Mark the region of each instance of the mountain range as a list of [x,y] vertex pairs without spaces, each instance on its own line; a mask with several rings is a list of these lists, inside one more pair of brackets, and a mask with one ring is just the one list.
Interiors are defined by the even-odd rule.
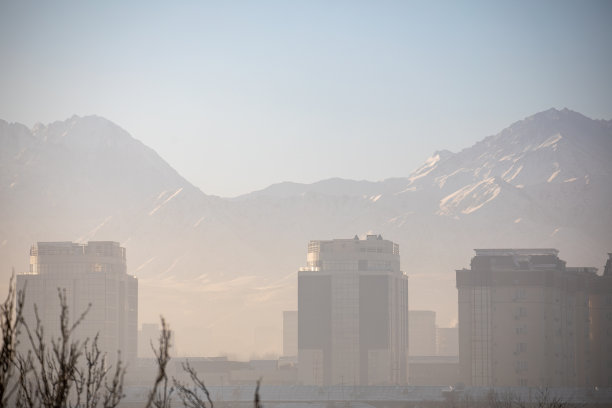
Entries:
[[310,239],[344,238],[373,232],[400,244],[402,268],[410,277],[410,308],[437,310],[439,325],[448,326],[456,318],[455,270],[469,265],[474,247],[553,247],[560,250],[560,257],[575,266],[602,266],[612,246],[612,120],[594,120],[567,109],[550,109],[519,121],[457,153],[442,150],[434,153],[417,169],[406,176],[376,182],[334,179],[308,184],[286,182],[231,199],[207,195],[179,175],[158,154],[109,121],[97,116],[77,117],[31,128],[0,120],[0,275],[4,288],[13,265],[18,273],[27,270],[29,245],[37,241],[114,240],[127,247],[128,271],[139,277],[139,322],[153,322],[163,313],[177,332],[177,343],[182,353],[204,355],[252,352],[260,354],[280,352],[282,311],[297,308],[297,269],[305,264],[306,247]]

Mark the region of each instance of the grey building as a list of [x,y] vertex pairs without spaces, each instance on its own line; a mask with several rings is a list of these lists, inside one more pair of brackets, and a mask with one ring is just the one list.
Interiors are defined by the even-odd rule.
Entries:
[[438,356],[459,356],[458,335],[458,327],[443,327],[445,328],[438,327],[436,331],[436,351]]
[[292,357],[297,358],[297,349],[298,341],[297,337],[298,329],[298,311],[283,311],[283,356],[288,358]]
[[[24,311],[24,318],[30,327],[35,327],[36,321],[34,311],[35,304],[47,337],[59,335],[59,320],[60,304],[58,296],[58,289],[65,290],[71,322],[91,305],[91,309],[76,330],[75,337],[80,340],[93,339],[97,334],[100,349],[106,353],[111,361],[115,359],[119,350],[122,354],[122,360],[129,362],[135,361],[137,350],[138,290],[138,282],[135,277],[127,274],[126,267],[126,250],[116,242],[92,241],[84,245],[70,242],[39,242],[30,249],[30,268],[28,272],[17,275],[17,289],[26,288]],[[28,341],[22,338],[22,345]]]
[[436,312],[429,310],[409,310],[409,356],[432,356],[436,355]]
[[565,387],[586,386],[592,384],[591,365],[598,359],[589,343],[593,328],[589,321],[592,314],[590,303],[589,285],[601,278],[596,274],[597,268],[570,268],[559,258],[557,249],[476,249],[476,256],[471,259],[471,269],[456,270],[459,314],[459,353],[461,376],[466,385],[481,386],[526,386]]
[[299,270],[298,277],[298,343],[299,381],[304,384],[326,385],[335,384],[362,385],[389,384],[403,384],[407,382],[408,324],[408,278],[400,269],[399,245],[375,235],[368,235],[366,239],[338,239],[322,241],[311,241],[308,247],[307,266]]
[[589,298],[589,319],[590,323],[589,346],[591,356],[590,360],[589,371],[588,384],[602,388],[612,388],[612,253],[608,253],[608,258],[602,275],[598,275],[589,281],[589,286],[588,290]]

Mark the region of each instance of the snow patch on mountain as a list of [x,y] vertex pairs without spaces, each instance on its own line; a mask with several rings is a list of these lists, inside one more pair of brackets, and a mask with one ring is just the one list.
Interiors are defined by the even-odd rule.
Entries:
[[561,171],[562,170],[558,169],[557,170],[553,172],[549,178],[547,180],[548,184],[549,183],[553,182],[556,177],[558,176]]
[[514,169],[514,165],[507,170],[507,171],[502,174],[502,178],[507,182],[510,182],[516,178],[523,168],[524,166],[522,165],[518,166],[510,176],[509,173]]
[[474,184],[466,186],[441,199],[439,205],[438,215],[456,215],[458,209],[463,214],[470,214],[476,211],[497,197],[501,191],[501,187],[495,182],[495,178],[491,177]]
[[402,190],[397,193],[395,193],[396,195],[409,192],[413,192],[417,191],[417,188],[415,186],[411,186]]
[[196,228],[204,221],[206,217],[204,216],[203,216],[200,218],[194,223],[193,227]]
[[460,173],[464,172],[468,172],[471,170],[463,168],[460,168],[448,174],[436,177],[434,181],[438,186],[440,188],[444,187],[444,186],[448,180],[449,179],[454,176]]
[[149,258],[135,269],[134,268],[133,274],[136,275],[136,273],[142,270],[152,263],[157,257],[156,256],[152,256],[154,257]]
[[417,169],[409,179],[410,183],[412,183],[417,180],[426,176],[434,170],[437,166],[441,159],[441,154],[436,152],[435,154],[428,158],[422,166]]
[[409,222],[410,218],[414,213],[415,212],[410,211],[408,212],[391,218],[386,221],[386,224],[394,225],[397,229],[403,226],[408,222]]
[[97,232],[109,222],[112,218],[112,216],[107,216],[103,221],[86,234],[82,236],[77,239],[78,242],[85,242],[93,239],[93,238]]
[[552,147],[554,151],[555,150],[557,149],[557,142],[558,142],[563,138],[561,134],[558,134],[551,136],[538,146],[533,149],[535,151],[544,148],[548,147]]
[[182,187],[177,190],[160,204],[158,205],[152,210],[149,213],[150,216],[154,214],[174,198],[183,191],[183,187]]

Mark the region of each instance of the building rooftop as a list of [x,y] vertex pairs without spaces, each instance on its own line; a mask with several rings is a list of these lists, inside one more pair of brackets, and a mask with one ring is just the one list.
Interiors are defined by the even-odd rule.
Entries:
[[117,256],[125,258],[125,248],[122,248],[118,242],[110,241],[90,241],[86,243],[75,243],[68,241],[60,242],[38,242],[30,248],[30,256],[59,256],[68,255],[72,256],[85,255],[108,256]]
[[335,252],[335,253],[358,252],[370,252],[387,253],[395,255],[399,255],[399,245],[385,239],[380,235],[372,235],[367,235],[366,239],[361,239],[356,235],[351,239],[313,240],[309,242],[308,249],[308,253]]
[[474,249],[476,256],[509,256],[513,255],[518,256],[545,255],[550,255],[557,256],[559,252],[557,249],[551,248],[494,248],[490,249]]

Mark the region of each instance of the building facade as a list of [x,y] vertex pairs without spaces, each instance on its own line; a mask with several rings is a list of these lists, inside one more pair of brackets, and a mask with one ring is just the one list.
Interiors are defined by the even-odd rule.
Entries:
[[400,269],[399,245],[375,235],[368,235],[366,239],[338,239],[323,241],[311,241],[308,246],[307,265],[298,272],[298,345],[299,379],[302,384],[327,385],[339,384],[356,385],[403,384],[407,383],[408,321],[408,278]]
[[461,378],[466,385],[481,386],[521,386],[576,387],[594,385],[593,363],[601,357],[593,350],[598,337],[593,335],[593,330],[602,324],[593,324],[593,305],[606,303],[607,297],[594,299],[591,287],[602,278],[595,268],[569,268],[558,256],[558,251],[554,249],[476,249],[476,255],[471,262],[471,269],[456,270],[459,313],[459,351]]
[[604,268],[603,275],[595,277],[589,281],[589,318],[590,322],[589,335],[589,346],[591,354],[589,377],[590,385],[596,386],[601,388],[608,387],[612,387],[612,253],[608,253],[608,258]]
[[460,382],[459,369],[459,358],[456,356],[409,356],[409,384],[412,386],[455,386]]
[[436,312],[429,310],[409,310],[409,356],[436,356]]
[[459,356],[459,351],[458,327],[443,327],[445,328],[438,327],[436,331],[436,351],[438,356]]
[[289,358],[293,357],[297,358],[298,346],[298,311],[283,311],[283,356]]
[[35,327],[36,321],[34,310],[35,304],[47,338],[55,337],[59,334],[60,308],[58,289],[65,291],[71,322],[91,306],[83,321],[76,327],[75,336],[78,340],[93,339],[97,334],[99,347],[112,362],[120,351],[123,362],[135,361],[137,350],[138,289],[138,282],[135,277],[127,274],[126,265],[126,251],[115,242],[91,242],[80,244],[69,242],[39,242],[30,249],[30,268],[28,272],[17,275],[17,288],[25,291],[24,319],[30,327]]

